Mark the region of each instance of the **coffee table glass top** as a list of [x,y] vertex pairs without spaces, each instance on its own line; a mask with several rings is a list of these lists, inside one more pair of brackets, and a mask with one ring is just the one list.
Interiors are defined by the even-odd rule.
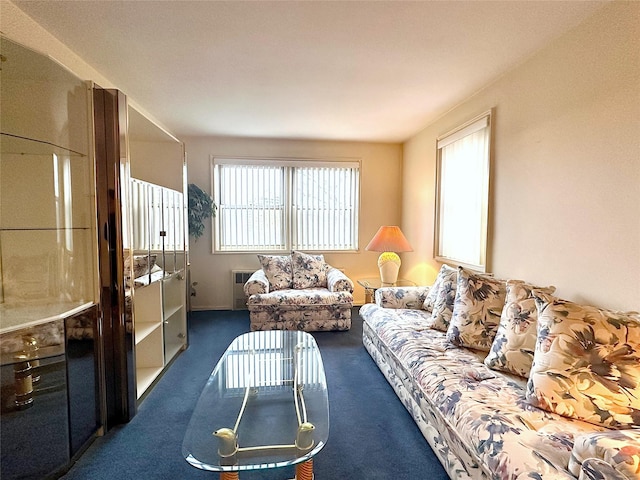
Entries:
[[191,465],[204,470],[226,472],[282,467],[307,461],[323,448],[327,441],[329,430],[329,413],[327,387],[321,355],[314,338],[310,334],[300,331],[258,331],[241,335],[232,342],[214,369],[199,399],[185,434],[182,450],[183,456]]

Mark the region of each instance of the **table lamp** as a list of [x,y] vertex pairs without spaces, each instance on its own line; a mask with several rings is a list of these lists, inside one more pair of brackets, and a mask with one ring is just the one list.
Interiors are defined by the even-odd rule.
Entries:
[[382,284],[393,285],[397,280],[398,274],[401,263],[400,259],[396,252],[414,251],[398,226],[381,226],[375,235],[364,250],[382,252],[378,259],[378,264]]

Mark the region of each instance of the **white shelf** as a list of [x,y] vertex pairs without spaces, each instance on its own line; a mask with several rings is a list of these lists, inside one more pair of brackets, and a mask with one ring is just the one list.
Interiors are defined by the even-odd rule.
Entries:
[[137,398],[140,398],[153,382],[162,371],[164,366],[159,367],[139,367],[136,369],[137,385]]
[[6,333],[51,322],[69,317],[88,308],[94,304],[93,302],[64,302],[53,300],[49,302],[45,301],[29,303],[11,304],[10,303],[0,304],[0,333]]
[[167,363],[171,361],[177,354],[182,348],[183,344],[179,343],[175,342],[177,343],[167,343],[165,349],[165,356]]
[[[137,249],[132,253],[139,254],[145,252],[156,255],[156,266],[162,270],[135,278],[133,292],[133,302],[135,329],[135,354],[137,398],[141,398],[168,364],[186,344],[186,284],[184,268],[174,271],[180,264],[176,261],[176,251],[160,249],[154,243],[154,249]],[[142,199],[151,198],[163,201],[159,208],[162,215],[158,226],[167,233],[160,241],[170,241],[173,237],[172,227],[181,232],[177,225],[184,223],[185,217],[180,209],[177,215],[175,206],[164,210],[163,204],[169,200],[169,205],[182,205],[182,195],[178,192],[143,181],[132,179]],[[150,205],[142,205],[136,211],[147,219],[157,214]],[[178,253],[183,260],[186,256],[185,251],[181,249]]]
[[182,310],[185,307],[182,305],[178,306],[176,306],[172,308],[168,309],[166,309],[164,313],[164,317],[165,321],[166,321],[174,315]]
[[135,342],[137,346],[140,343],[157,329],[161,327],[162,324],[158,322],[137,322],[135,326]]

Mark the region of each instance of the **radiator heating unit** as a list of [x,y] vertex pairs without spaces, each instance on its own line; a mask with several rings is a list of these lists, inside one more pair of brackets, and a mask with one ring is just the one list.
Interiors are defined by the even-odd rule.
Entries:
[[232,310],[246,310],[247,308],[246,301],[247,303],[247,298],[244,292],[244,285],[249,278],[254,272],[254,270],[232,270]]

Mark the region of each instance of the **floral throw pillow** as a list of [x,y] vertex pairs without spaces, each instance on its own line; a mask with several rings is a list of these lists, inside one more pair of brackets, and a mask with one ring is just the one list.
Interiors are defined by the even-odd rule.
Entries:
[[436,300],[439,292],[441,288],[444,278],[449,272],[452,268],[447,265],[442,265],[440,270],[424,301],[422,308],[428,312],[432,312]]
[[292,254],[293,288],[297,289],[321,287],[327,287],[327,266],[322,255],[311,255],[295,251]]
[[483,351],[489,351],[493,342],[500,320],[500,316],[504,306],[506,291],[506,283],[501,280],[472,272],[460,266],[458,272],[456,293],[453,313],[447,333],[447,339],[455,345]]
[[153,254],[149,255],[133,255],[133,262],[131,256],[126,257],[124,261],[124,274],[127,279],[134,278],[134,279],[149,273],[155,265],[157,258],[157,254]]
[[588,306],[584,306],[556,298],[548,294],[534,290],[538,312],[538,338],[534,355],[534,360],[527,387],[526,397],[529,403],[541,409],[609,428],[630,428],[640,426],[640,315],[636,312],[619,312]]
[[292,272],[291,257],[288,255],[284,256],[266,255],[260,255],[259,253],[258,258],[264,272],[269,282],[269,290],[272,291],[292,288]]
[[457,269],[443,265],[440,271],[441,283],[435,299],[431,314],[431,328],[445,332],[447,331],[452,315],[457,285],[457,277],[458,273]]
[[540,288],[532,286],[520,280],[507,280],[506,285],[506,297],[499,324],[491,349],[484,362],[489,368],[510,373],[527,378],[531,369],[537,337],[537,308],[532,292],[534,288],[550,294],[555,291],[555,287]]

